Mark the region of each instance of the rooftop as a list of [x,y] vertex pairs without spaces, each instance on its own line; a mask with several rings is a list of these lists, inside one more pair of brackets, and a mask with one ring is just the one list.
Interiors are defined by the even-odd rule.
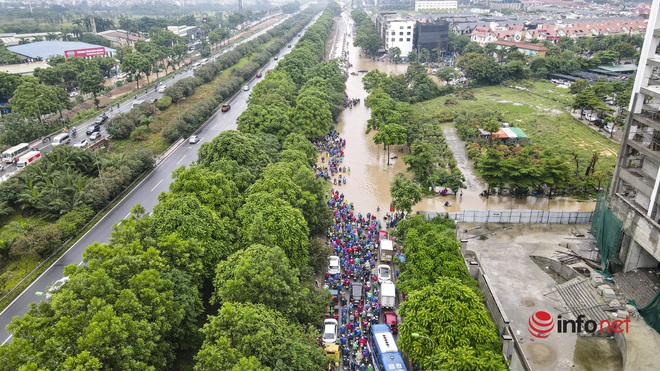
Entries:
[[65,51],[72,50],[98,48],[105,48],[107,51],[114,52],[115,49],[97,45],[81,42],[48,41],[40,41],[42,42],[37,42],[7,47],[7,49],[17,54],[24,56],[28,58],[45,60],[57,56],[65,56]]
[[506,41],[500,40],[498,40],[493,43],[504,46],[514,46],[520,49],[530,50],[541,51],[547,51],[547,48],[541,45],[532,44],[517,42]]

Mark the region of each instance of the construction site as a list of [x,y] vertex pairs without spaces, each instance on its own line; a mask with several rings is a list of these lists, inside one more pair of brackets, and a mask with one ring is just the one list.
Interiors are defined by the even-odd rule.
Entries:
[[[603,269],[603,261],[595,238],[590,232],[598,222],[597,213],[592,224],[496,224],[458,223],[457,234],[463,245],[463,252],[472,275],[476,278],[485,294],[488,309],[499,327],[504,343],[504,353],[510,358],[512,370],[655,370],[659,360],[660,338],[657,328],[657,295],[660,290],[660,271],[656,269],[641,269],[611,274]],[[552,329],[541,337],[530,328],[532,317],[539,311],[548,312],[554,321]],[[594,331],[588,328],[578,331],[564,323],[564,332],[560,333],[562,320],[574,324],[579,318],[583,322],[594,321],[599,327]],[[600,330],[600,324],[622,324],[628,319],[627,326],[614,326]],[[650,314],[646,319],[641,314]]]

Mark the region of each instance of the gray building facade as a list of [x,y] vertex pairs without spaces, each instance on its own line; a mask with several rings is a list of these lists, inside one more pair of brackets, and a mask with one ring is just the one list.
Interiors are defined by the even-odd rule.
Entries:
[[437,50],[439,56],[444,56],[448,46],[448,40],[450,29],[450,23],[443,20],[418,20],[415,25],[413,42],[415,51],[419,53],[422,49],[426,49],[431,52],[435,49]]

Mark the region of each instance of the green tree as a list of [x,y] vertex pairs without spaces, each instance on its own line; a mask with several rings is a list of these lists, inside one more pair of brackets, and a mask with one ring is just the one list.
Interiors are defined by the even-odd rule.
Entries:
[[[413,359],[418,360],[422,369],[436,369],[439,360],[433,358],[451,359],[450,364],[440,369],[468,369],[471,363],[482,364],[486,370],[506,370],[502,354],[496,326],[491,320],[481,298],[469,287],[463,284],[458,279],[441,277],[435,283],[422,289],[409,292],[407,300],[400,305],[400,314],[407,319],[400,327],[399,345],[403,351]],[[476,356],[457,359],[450,356],[454,354],[463,354],[467,352],[476,352]],[[434,339],[432,343],[413,337],[411,333],[417,333]],[[444,326],[433,326],[441,322]]]
[[100,70],[98,69],[96,64],[90,64],[87,68],[78,75],[78,85],[81,92],[85,93],[89,93],[93,94],[95,104],[97,109],[99,108],[99,101],[97,97],[98,94],[103,91],[105,81],[103,76]]
[[325,101],[319,97],[311,93],[299,95],[296,106],[291,112],[291,116],[290,121],[296,132],[301,134],[310,139],[316,139],[321,137],[327,133],[332,123],[332,116],[329,110],[329,102]]
[[66,92],[59,88],[53,86],[49,86],[37,83],[34,79],[28,80],[24,79],[22,84],[18,86],[14,92],[11,102],[13,110],[20,113],[25,116],[36,118],[41,121],[44,115],[59,112],[69,107],[70,105]]
[[412,212],[412,207],[421,200],[422,197],[420,187],[402,174],[397,174],[390,188],[390,193],[393,199],[392,203],[396,209],[408,213]]
[[443,68],[438,69],[436,73],[436,76],[440,79],[446,82],[447,86],[448,85],[450,81],[460,76],[460,74],[455,68],[451,67],[441,67]]
[[[283,250],[278,247],[268,247],[261,245],[252,245],[246,249],[237,252],[218,265],[214,282],[215,291],[210,302],[214,304],[220,304],[228,302],[262,304],[281,313],[291,322],[304,324],[314,322],[324,309],[325,299],[320,293],[316,293],[301,283],[298,278],[299,274],[298,270],[292,267]],[[311,299],[314,294],[317,299]]]
[[252,244],[261,244],[271,246],[278,246],[283,249],[294,267],[301,268],[309,262],[308,247],[309,228],[300,210],[293,207],[285,201],[265,192],[257,192],[248,196],[244,205],[238,210],[237,215],[242,227],[240,231],[243,246],[248,246]]
[[373,140],[376,145],[383,144],[387,152],[387,165],[390,165],[390,145],[398,145],[406,143],[406,128],[400,125],[396,124],[388,124],[380,128],[378,132],[374,135]]
[[591,86],[586,80],[582,79],[578,79],[572,83],[571,84],[569,90],[571,94],[578,94],[584,90],[592,88],[591,87]]
[[581,114],[581,118],[584,117],[585,110],[592,110],[600,104],[602,103],[591,89],[586,89],[577,94],[574,98],[571,107],[574,109],[579,109]]
[[392,54],[392,59],[395,64],[399,64],[397,63],[401,62],[401,49],[398,47],[392,47],[389,52]]
[[261,366],[256,367],[268,367],[273,370],[307,371],[321,369],[324,361],[323,353],[319,351],[314,335],[303,330],[298,326],[290,322],[279,313],[263,305],[257,304],[242,304],[229,302],[223,304],[216,316],[210,316],[209,321],[204,327],[205,340],[196,358],[195,370],[199,371],[208,370],[231,370],[250,359],[252,364],[258,361]]

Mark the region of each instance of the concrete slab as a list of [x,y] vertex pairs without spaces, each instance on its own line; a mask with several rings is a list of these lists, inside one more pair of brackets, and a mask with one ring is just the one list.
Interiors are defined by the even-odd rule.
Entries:
[[[521,344],[527,359],[534,370],[563,370],[590,369],[588,364],[597,363],[591,358],[597,355],[582,354],[575,356],[576,345],[578,338],[577,334],[552,332],[547,338],[539,339],[529,334],[528,319],[537,311],[547,311],[556,322],[561,312],[556,294],[546,295],[555,288],[557,274],[549,268],[538,266],[529,256],[540,246],[554,244],[580,243],[581,238],[576,238],[572,232],[576,228],[583,230],[589,229],[588,225],[525,224],[521,225],[506,225],[512,229],[502,230],[503,225],[493,225],[481,224],[484,233],[500,230],[487,235],[487,239],[471,238],[466,246],[468,250],[474,251],[490,281],[494,292],[498,297],[510,321],[514,334]],[[458,228],[458,239],[464,238],[461,231],[474,228],[477,224],[461,223]],[[615,345],[611,347],[616,354],[619,348]],[[579,342],[592,340],[580,337]],[[620,367],[610,368],[606,367],[602,369],[616,370]],[[612,354],[615,359],[621,355]],[[584,237],[585,244],[588,237]]]

